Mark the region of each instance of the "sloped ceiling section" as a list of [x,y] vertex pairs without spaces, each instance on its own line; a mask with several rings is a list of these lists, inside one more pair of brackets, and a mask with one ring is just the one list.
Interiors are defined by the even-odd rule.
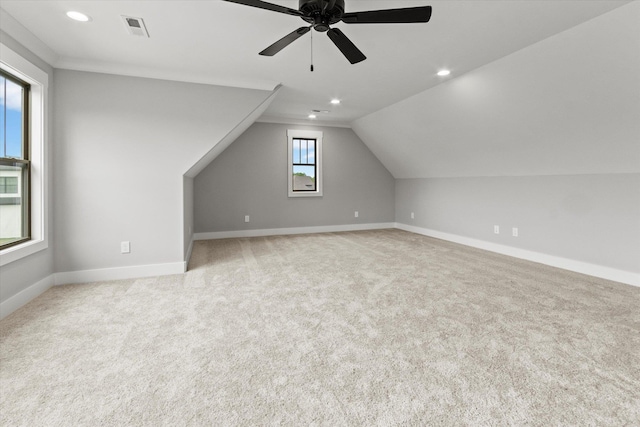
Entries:
[[466,74],[353,122],[352,128],[396,178],[547,175],[615,173],[640,173],[640,44],[640,2],[633,2]]
[[199,160],[184,174],[187,178],[193,178],[197,175],[228,147],[262,115],[277,95],[282,86],[278,85],[267,98],[254,109],[232,129],[218,142]]

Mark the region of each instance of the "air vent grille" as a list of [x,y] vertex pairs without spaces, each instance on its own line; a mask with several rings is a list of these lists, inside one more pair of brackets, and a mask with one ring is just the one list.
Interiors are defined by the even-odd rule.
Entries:
[[145,37],[149,38],[149,35],[145,25],[143,19],[138,17],[122,16],[125,26],[128,32],[132,35]]

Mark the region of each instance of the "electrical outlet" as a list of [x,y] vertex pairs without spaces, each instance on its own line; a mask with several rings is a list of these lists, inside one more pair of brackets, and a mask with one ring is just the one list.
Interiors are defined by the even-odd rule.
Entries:
[[414,212],[411,212],[411,219],[414,219],[415,217]]
[[249,223],[250,221],[250,217],[249,215],[245,215],[245,220],[244,218],[245,223]]
[[128,241],[124,241],[122,242],[121,243],[121,253],[124,254],[130,253],[130,242]]
[[357,211],[355,211],[354,216],[356,218],[360,217],[359,216],[359,212]]
[[499,234],[500,232],[499,225],[494,225],[494,234]]
[[512,230],[512,236],[514,237],[518,237],[518,229],[517,227],[513,227]]

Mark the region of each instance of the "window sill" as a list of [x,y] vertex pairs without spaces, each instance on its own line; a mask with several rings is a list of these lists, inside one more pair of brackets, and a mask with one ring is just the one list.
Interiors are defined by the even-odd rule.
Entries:
[[322,193],[320,192],[309,192],[305,193],[289,193],[288,197],[292,198],[303,197],[322,197]]
[[48,245],[47,241],[43,240],[32,240],[0,251],[0,266],[3,266],[34,254],[45,249],[47,249]]

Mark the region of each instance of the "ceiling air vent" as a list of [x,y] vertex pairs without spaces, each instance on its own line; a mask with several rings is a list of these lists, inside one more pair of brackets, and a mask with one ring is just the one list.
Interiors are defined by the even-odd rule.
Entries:
[[126,27],[129,34],[137,36],[144,36],[149,37],[149,35],[143,20],[142,18],[132,17],[126,16],[122,16]]

